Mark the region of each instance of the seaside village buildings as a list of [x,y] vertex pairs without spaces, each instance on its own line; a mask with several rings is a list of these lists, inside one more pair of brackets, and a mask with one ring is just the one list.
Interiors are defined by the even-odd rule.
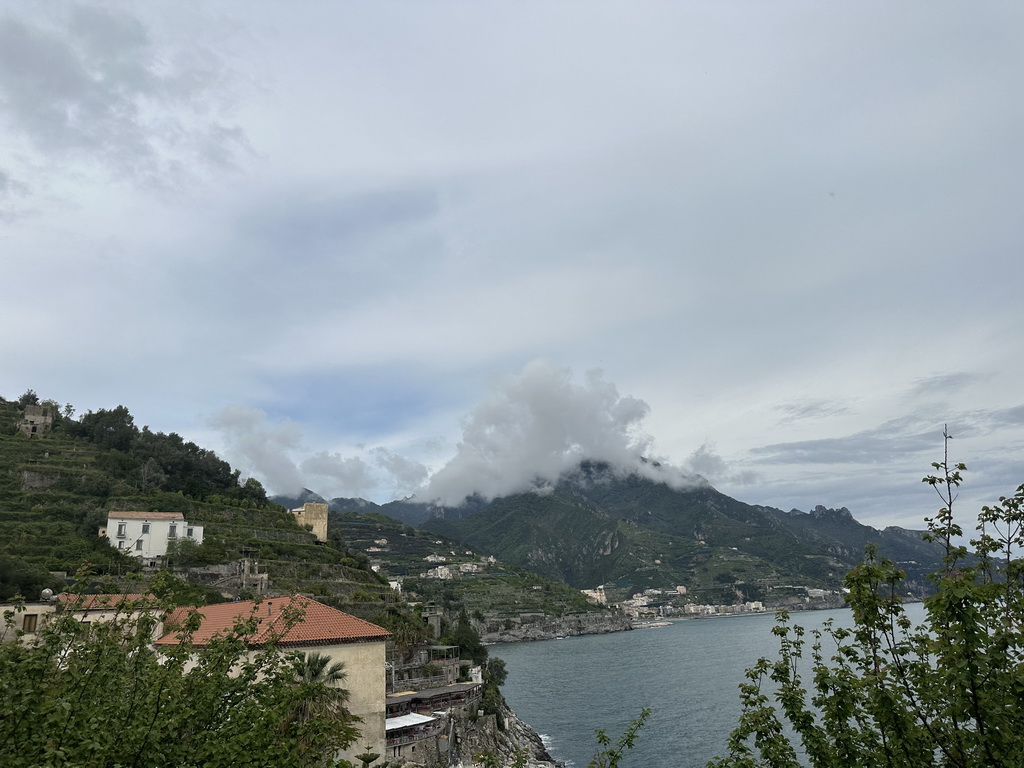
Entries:
[[[230,632],[237,621],[255,617],[259,623],[248,644],[253,654],[274,638],[283,652],[318,653],[344,665],[349,710],[360,718],[360,737],[336,758],[359,764],[356,755],[370,751],[389,761],[414,765],[447,762],[456,719],[477,714],[483,691],[481,670],[460,660],[457,646],[423,646],[402,652],[389,647],[390,633],[383,628],[303,596],[297,595],[254,601],[237,601],[200,607],[201,624],[191,637],[196,648],[205,648],[216,635]],[[9,626],[0,625],[0,641],[33,643],[48,621],[59,613],[68,612],[81,623],[108,621],[116,617],[137,617],[146,612],[163,619],[151,595],[49,595],[45,592],[42,600],[25,604],[21,612],[8,612]],[[191,609],[181,608],[156,625],[153,646],[156,651],[178,644],[180,636],[173,628]],[[297,612],[301,617],[288,627],[288,618]]]

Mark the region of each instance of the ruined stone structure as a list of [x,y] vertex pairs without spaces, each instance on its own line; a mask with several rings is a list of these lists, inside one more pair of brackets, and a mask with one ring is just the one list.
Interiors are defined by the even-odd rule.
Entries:
[[27,436],[40,436],[48,432],[52,428],[54,415],[52,406],[27,404],[24,410],[24,415],[18,426],[20,431]]

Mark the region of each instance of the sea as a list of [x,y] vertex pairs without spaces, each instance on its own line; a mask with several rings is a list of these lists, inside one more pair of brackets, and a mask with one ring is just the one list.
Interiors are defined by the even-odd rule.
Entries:
[[[724,756],[726,739],[741,713],[738,689],[746,669],[762,656],[776,657],[778,641],[771,631],[776,622],[772,613],[676,620],[668,626],[525,643],[491,645],[490,654],[506,661],[508,677],[502,690],[510,706],[540,734],[552,756],[569,767],[585,768],[597,750],[595,729],[602,728],[615,740],[644,707],[652,708],[652,716],[621,764],[622,768],[699,768],[716,756]],[[811,630],[831,618],[837,626],[852,626],[850,609],[794,612],[790,621]],[[908,605],[907,614],[917,624],[924,617],[921,604]]]

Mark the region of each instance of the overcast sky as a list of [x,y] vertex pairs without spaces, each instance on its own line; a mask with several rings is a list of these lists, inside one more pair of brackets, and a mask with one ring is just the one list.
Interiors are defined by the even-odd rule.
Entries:
[[508,493],[591,456],[629,465],[643,455],[703,476],[736,499],[788,509],[846,505],[862,522],[919,527],[938,501],[919,479],[941,455],[943,423],[949,423],[954,458],[969,465],[965,512],[1024,483],[1024,6],[1018,2],[263,2],[38,3],[7,0],[0,12],[0,395],[13,399],[29,388],[84,412],[123,404],[144,424],[208,446],[277,493],[298,489],[384,501],[416,492],[451,502],[468,492]]

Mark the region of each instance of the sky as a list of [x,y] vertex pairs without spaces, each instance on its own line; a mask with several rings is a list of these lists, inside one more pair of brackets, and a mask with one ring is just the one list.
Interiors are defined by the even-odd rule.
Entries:
[[125,404],[141,425],[193,439],[279,494],[307,487],[326,497],[421,498],[454,505],[469,492],[491,497],[546,484],[585,457],[628,468],[654,458],[673,483],[695,472],[738,500],[782,508],[845,507],[868,525],[920,527],[940,502],[920,480],[943,455],[943,427],[951,432],[950,457],[969,466],[958,506],[967,515],[1024,483],[1024,88],[1024,6],[1016,2],[539,2],[26,2],[7,0],[0,12],[0,395],[12,400],[28,389],[84,412]]

